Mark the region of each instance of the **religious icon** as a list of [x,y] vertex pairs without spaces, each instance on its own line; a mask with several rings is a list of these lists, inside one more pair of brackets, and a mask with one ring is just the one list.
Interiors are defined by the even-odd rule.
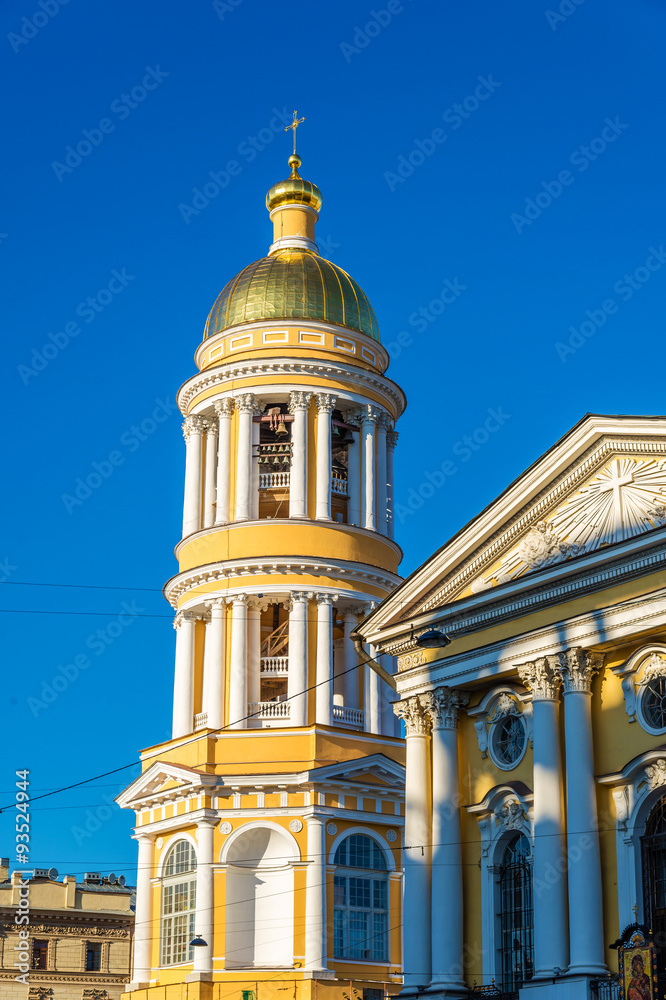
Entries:
[[656,994],[656,970],[654,956],[654,945],[642,928],[635,924],[623,933],[623,940],[618,949],[620,970],[620,988],[621,1000],[655,1000]]

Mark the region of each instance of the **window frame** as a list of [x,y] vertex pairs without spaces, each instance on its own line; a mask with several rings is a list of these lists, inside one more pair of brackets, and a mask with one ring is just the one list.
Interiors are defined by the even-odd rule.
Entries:
[[[171,967],[192,963],[195,951],[189,943],[195,936],[196,906],[196,884],[197,862],[196,851],[188,839],[183,838],[174,842],[166,855],[162,871],[160,891],[160,967]],[[181,849],[181,845],[186,845],[188,850]],[[169,908],[166,913],[168,900]]]
[[[49,966],[49,939],[36,938],[32,940],[32,945],[30,957],[30,961],[31,971],[38,971],[47,970]],[[43,964],[35,965],[35,954],[38,949],[41,955],[43,955]]]
[[[335,852],[333,923],[334,937],[333,951],[335,960],[371,964],[388,964],[390,960],[390,873],[384,849],[370,833],[350,832],[338,845]],[[367,864],[354,864],[358,860],[370,862]],[[367,905],[362,897],[367,893]],[[343,889],[342,899],[338,894]],[[363,949],[362,944],[370,945]],[[366,842],[362,847],[361,840]]]
[[[96,941],[86,941],[84,956],[84,972],[102,972],[103,950],[102,942]],[[98,963],[97,967],[91,967],[89,964],[89,954],[98,956]]]

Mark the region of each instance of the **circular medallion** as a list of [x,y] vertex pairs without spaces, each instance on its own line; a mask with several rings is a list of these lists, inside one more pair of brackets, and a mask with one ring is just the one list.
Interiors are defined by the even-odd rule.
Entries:
[[335,835],[337,832],[337,827],[335,823],[331,822],[329,822],[326,827],[326,830],[329,835]]
[[222,821],[219,826],[220,833],[224,835],[228,835],[232,830],[232,824],[227,821]]
[[299,833],[303,828],[303,823],[298,819],[293,819],[289,824],[289,829],[294,833]]
[[397,834],[395,830],[391,829],[386,832],[386,839],[391,843],[395,842],[397,838]]
[[162,837],[158,837],[156,841],[156,845],[157,849],[161,849],[163,845],[163,839]]

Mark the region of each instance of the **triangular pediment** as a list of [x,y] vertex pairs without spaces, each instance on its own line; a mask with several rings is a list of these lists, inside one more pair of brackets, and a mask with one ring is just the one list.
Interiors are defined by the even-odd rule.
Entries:
[[511,486],[418,569],[370,617],[364,635],[430,611],[545,571],[577,560],[666,526],[666,417],[601,417],[588,415],[525,472]]
[[309,773],[309,779],[319,784],[335,784],[352,783],[360,785],[373,785],[400,790],[404,789],[405,773],[404,766],[381,754],[375,754],[318,768]]
[[140,804],[146,805],[162,796],[172,796],[176,793],[188,794],[204,785],[215,785],[217,781],[215,776],[181,765],[176,765],[166,762],[156,762],[144,772],[115,799],[121,808],[136,807]]

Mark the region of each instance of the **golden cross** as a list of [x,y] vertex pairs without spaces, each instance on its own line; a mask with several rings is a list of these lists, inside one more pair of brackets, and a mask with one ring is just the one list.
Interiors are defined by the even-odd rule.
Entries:
[[293,122],[284,129],[286,131],[293,130],[293,152],[296,156],[296,130],[299,125],[306,120],[305,117],[298,119],[296,109],[293,112]]
[[635,903],[632,909],[633,909],[635,919],[637,922],[638,910],[637,903],[636,905]]

